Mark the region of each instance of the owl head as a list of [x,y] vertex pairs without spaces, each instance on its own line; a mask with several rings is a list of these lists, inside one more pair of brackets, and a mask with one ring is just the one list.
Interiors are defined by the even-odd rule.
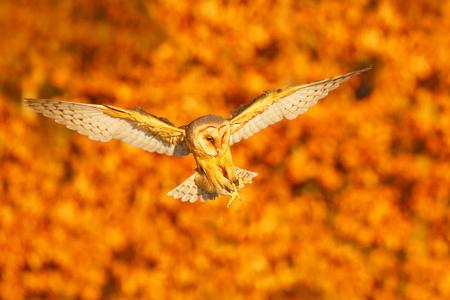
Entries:
[[229,148],[230,129],[228,120],[222,117],[214,115],[206,115],[195,120],[187,126],[187,138],[192,147],[193,148],[199,150],[205,154],[215,157],[219,155],[223,151]]

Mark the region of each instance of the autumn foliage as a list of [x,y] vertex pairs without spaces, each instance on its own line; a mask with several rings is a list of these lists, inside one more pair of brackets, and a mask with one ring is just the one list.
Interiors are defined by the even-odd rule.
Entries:
[[[428,299],[450,299],[450,6],[450,1],[410,1],[364,0],[340,1],[226,1],[210,0],[102,1],[82,0],[42,1],[0,1],[0,299]],[[228,196],[204,203],[183,203],[165,195],[192,174],[195,167],[193,157],[170,157],[147,152],[115,140],[107,143],[95,142],[21,106],[21,98],[33,97],[141,108],[181,126],[204,114],[224,115],[268,90],[344,74],[373,64],[373,71],[352,78],[296,120],[281,122],[231,147],[236,166],[259,173],[252,184],[242,190],[242,199],[227,209]]]

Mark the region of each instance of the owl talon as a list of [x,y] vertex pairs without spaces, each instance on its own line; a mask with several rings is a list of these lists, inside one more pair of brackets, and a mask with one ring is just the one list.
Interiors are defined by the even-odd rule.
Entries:
[[252,179],[248,180],[247,181],[248,174],[246,174],[242,177],[243,176],[239,176],[237,181],[238,181],[237,187],[239,188],[239,191],[241,186],[241,185],[250,184],[254,183],[250,180]]
[[237,198],[240,200],[241,200],[240,195],[240,191],[239,186],[237,186],[234,184],[232,184],[233,188],[231,193],[230,191],[229,194],[231,197],[227,205],[227,208],[229,208],[232,202]]
[[235,191],[235,187],[233,185],[233,188],[225,188],[228,193],[231,194]]
[[228,203],[227,206],[227,208],[229,208],[232,202],[237,198],[240,200],[241,200],[240,195],[238,191],[234,191],[236,192],[230,193],[231,197],[231,198]]

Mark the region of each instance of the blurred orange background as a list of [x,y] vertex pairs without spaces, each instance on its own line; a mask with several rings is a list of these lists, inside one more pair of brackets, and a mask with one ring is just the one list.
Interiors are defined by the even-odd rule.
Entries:
[[[450,299],[450,83],[450,1],[398,1],[378,0],[328,1],[218,1],[214,0],[98,1],[85,0],[0,1],[0,247],[0,299],[380,299]],[[296,120],[281,122],[232,147],[235,166],[259,173],[253,184],[242,189],[242,199],[227,209],[228,196],[204,203],[183,203],[165,195],[192,174],[195,167],[193,157],[169,157],[143,151],[116,140],[107,143],[95,142],[21,106],[24,96],[130,107],[138,106],[153,114],[166,117],[180,127],[200,116],[212,113],[228,117],[230,112],[269,89],[313,81],[350,72],[373,64],[373,71],[352,78]]]

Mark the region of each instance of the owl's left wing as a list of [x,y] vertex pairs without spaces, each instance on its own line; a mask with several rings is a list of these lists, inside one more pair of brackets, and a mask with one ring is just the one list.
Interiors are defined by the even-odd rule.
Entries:
[[231,112],[232,117],[230,121],[231,136],[230,141],[231,145],[249,137],[270,125],[278,122],[285,118],[291,120],[304,113],[312,106],[316,104],[318,100],[327,96],[329,91],[336,89],[340,84],[346,81],[351,77],[370,70],[372,66],[358,71],[335,77],[318,81],[308,84],[289,87],[283,90],[270,90],[252,101],[251,103]]
[[119,139],[134,146],[139,147],[147,151],[170,155],[181,156],[189,155],[190,151],[185,142],[185,130],[177,127],[164,118],[159,118],[144,111],[139,108],[129,109],[123,109],[108,105],[102,105],[86,104],[53,100],[39,99],[25,99],[24,102],[27,106],[49,118],[53,118],[57,122],[65,125],[69,128],[89,137],[91,139],[106,142],[112,139]]

